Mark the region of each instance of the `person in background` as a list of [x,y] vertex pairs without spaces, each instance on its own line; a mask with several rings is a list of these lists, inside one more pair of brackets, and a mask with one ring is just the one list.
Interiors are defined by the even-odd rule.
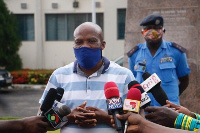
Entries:
[[45,90],[39,102],[41,105],[47,93],[50,88],[55,88],[60,87],[64,89],[64,94],[60,102],[68,106],[72,111],[67,117],[69,121],[68,125],[62,128],[60,133],[103,133],[101,132],[109,133],[113,133],[117,131],[111,126],[110,117],[107,112],[106,99],[104,93],[104,84],[111,81],[115,82],[119,89],[121,99],[125,99],[128,91],[128,83],[135,80],[134,76],[130,70],[126,68],[122,67],[115,63],[102,56],[102,50],[104,50],[106,43],[103,38],[103,34],[102,30],[98,25],[91,22],[85,22],[80,25],[75,29],[74,34],[74,52],[76,59],[75,61],[63,67],[59,68],[53,72],[48,82]]
[[[189,76],[190,70],[187,62],[187,58],[185,53],[186,49],[176,43],[167,41],[162,38],[165,32],[164,26],[164,21],[162,16],[156,14],[152,14],[147,16],[141,21],[140,26],[142,26],[142,34],[146,42],[139,44],[132,49],[127,53],[128,57],[129,68],[133,73],[136,79],[140,83],[144,82],[142,78],[143,73],[147,72],[151,74],[156,73],[161,80],[161,85],[164,90],[168,96],[169,100],[176,104],[180,104],[179,97],[182,93],[187,87],[189,83]],[[150,92],[149,94],[151,101],[151,106],[161,106],[154,98]]]

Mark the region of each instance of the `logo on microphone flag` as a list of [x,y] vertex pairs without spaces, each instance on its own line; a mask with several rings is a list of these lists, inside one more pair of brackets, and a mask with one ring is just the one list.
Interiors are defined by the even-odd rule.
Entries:
[[45,113],[46,118],[47,118],[53,127],[56,128],[58,125],[59,127],[59,125],[62,121],[58,114],[56,112],[52,107],[50,110]]
[[121,98],[110,98],[112,99],[107,99],[106,102],[107,102],[107,106],[108,110],[118,109],[122,108],[122,102]]
[[142,88],[146,91],[144,92],[147,92],[156,85],[160,82],[161,82],[160,78],[158,77],[156,73],[153,74],[143,82],[141,84]]
[[57,114],[48,114],[48,120],[52,122],[59,123],[59,119]]
[[124,102],[123,109],[124,111],[128,111],[139,112],[140,102],[140,101],[128,99],[125,99]]
[[141,107],[148,103],[149,102],[151,102],[151,100],[147,93],[145,92],[141,94],[141,98],[140,107]]

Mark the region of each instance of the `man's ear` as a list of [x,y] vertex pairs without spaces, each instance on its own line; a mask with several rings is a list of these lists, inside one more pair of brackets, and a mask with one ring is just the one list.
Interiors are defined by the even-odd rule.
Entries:
[[142,35],[144,30],[142,28],[141,33]]
[[162,30],[165,34],[166,31],[165,28],[163,26]]
[[105,41],[102,41],[101,49],[104,50],[106,43]]

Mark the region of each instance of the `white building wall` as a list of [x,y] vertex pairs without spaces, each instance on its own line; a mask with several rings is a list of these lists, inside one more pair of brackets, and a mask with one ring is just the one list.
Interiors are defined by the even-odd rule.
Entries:
[[104,9],[104,30],[105,28],[104,33],[105,39],[107,43],[106,48],[104,52],[105,55],[111,60],[113,60],[123,55],[124,55],[124,40],[118,40],[117,37],[117,9],[126,8],[127,6],[127,0],[104,0],[105,4]]
[[[74,0],[4,0],[8,8],[13,12],[17,14],[24,14],[29,13],[34,14],[35,19],[35,41],[23,41],[19,53],[23,63],[23,68],[38,69],[54,69],[60,67],[69,63],[75,60],[73,49],[73,41],[45,41],[45,14],[48,13],[92,13],[92,0],[76,0],[80,3],[78,8],[73,8],[73,4]],[[96,8],[96,12],[100,12],[104,13],[104,36],[107,43],[106,48],[103,52],[103,55],[107,57],[112,60],[113,60],[123,54],[124,50],[124,40],[117,40],[117,8],[126,8],[126,4],[127,4],[126,0],[96,0],[96,2],[100,2],[100,8]],[[27,3],[27,9],[21,9],[21,3]],[[53,10],[52,3],[58,3],[58,8]]]

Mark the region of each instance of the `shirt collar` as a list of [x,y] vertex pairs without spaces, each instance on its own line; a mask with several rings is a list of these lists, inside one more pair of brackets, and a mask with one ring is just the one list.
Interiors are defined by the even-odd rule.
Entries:
[[[110,62],[106,57],[102,57],[103,61],[103,65],[101,67],[98,71],[97,73],[102,74],[103,74],[108,70],[110,63]],[[77,60],[75,60],[73,70],[74,73],[80,73],[78,74],[83,73],[79,67],[78,68],[78,64]]]

